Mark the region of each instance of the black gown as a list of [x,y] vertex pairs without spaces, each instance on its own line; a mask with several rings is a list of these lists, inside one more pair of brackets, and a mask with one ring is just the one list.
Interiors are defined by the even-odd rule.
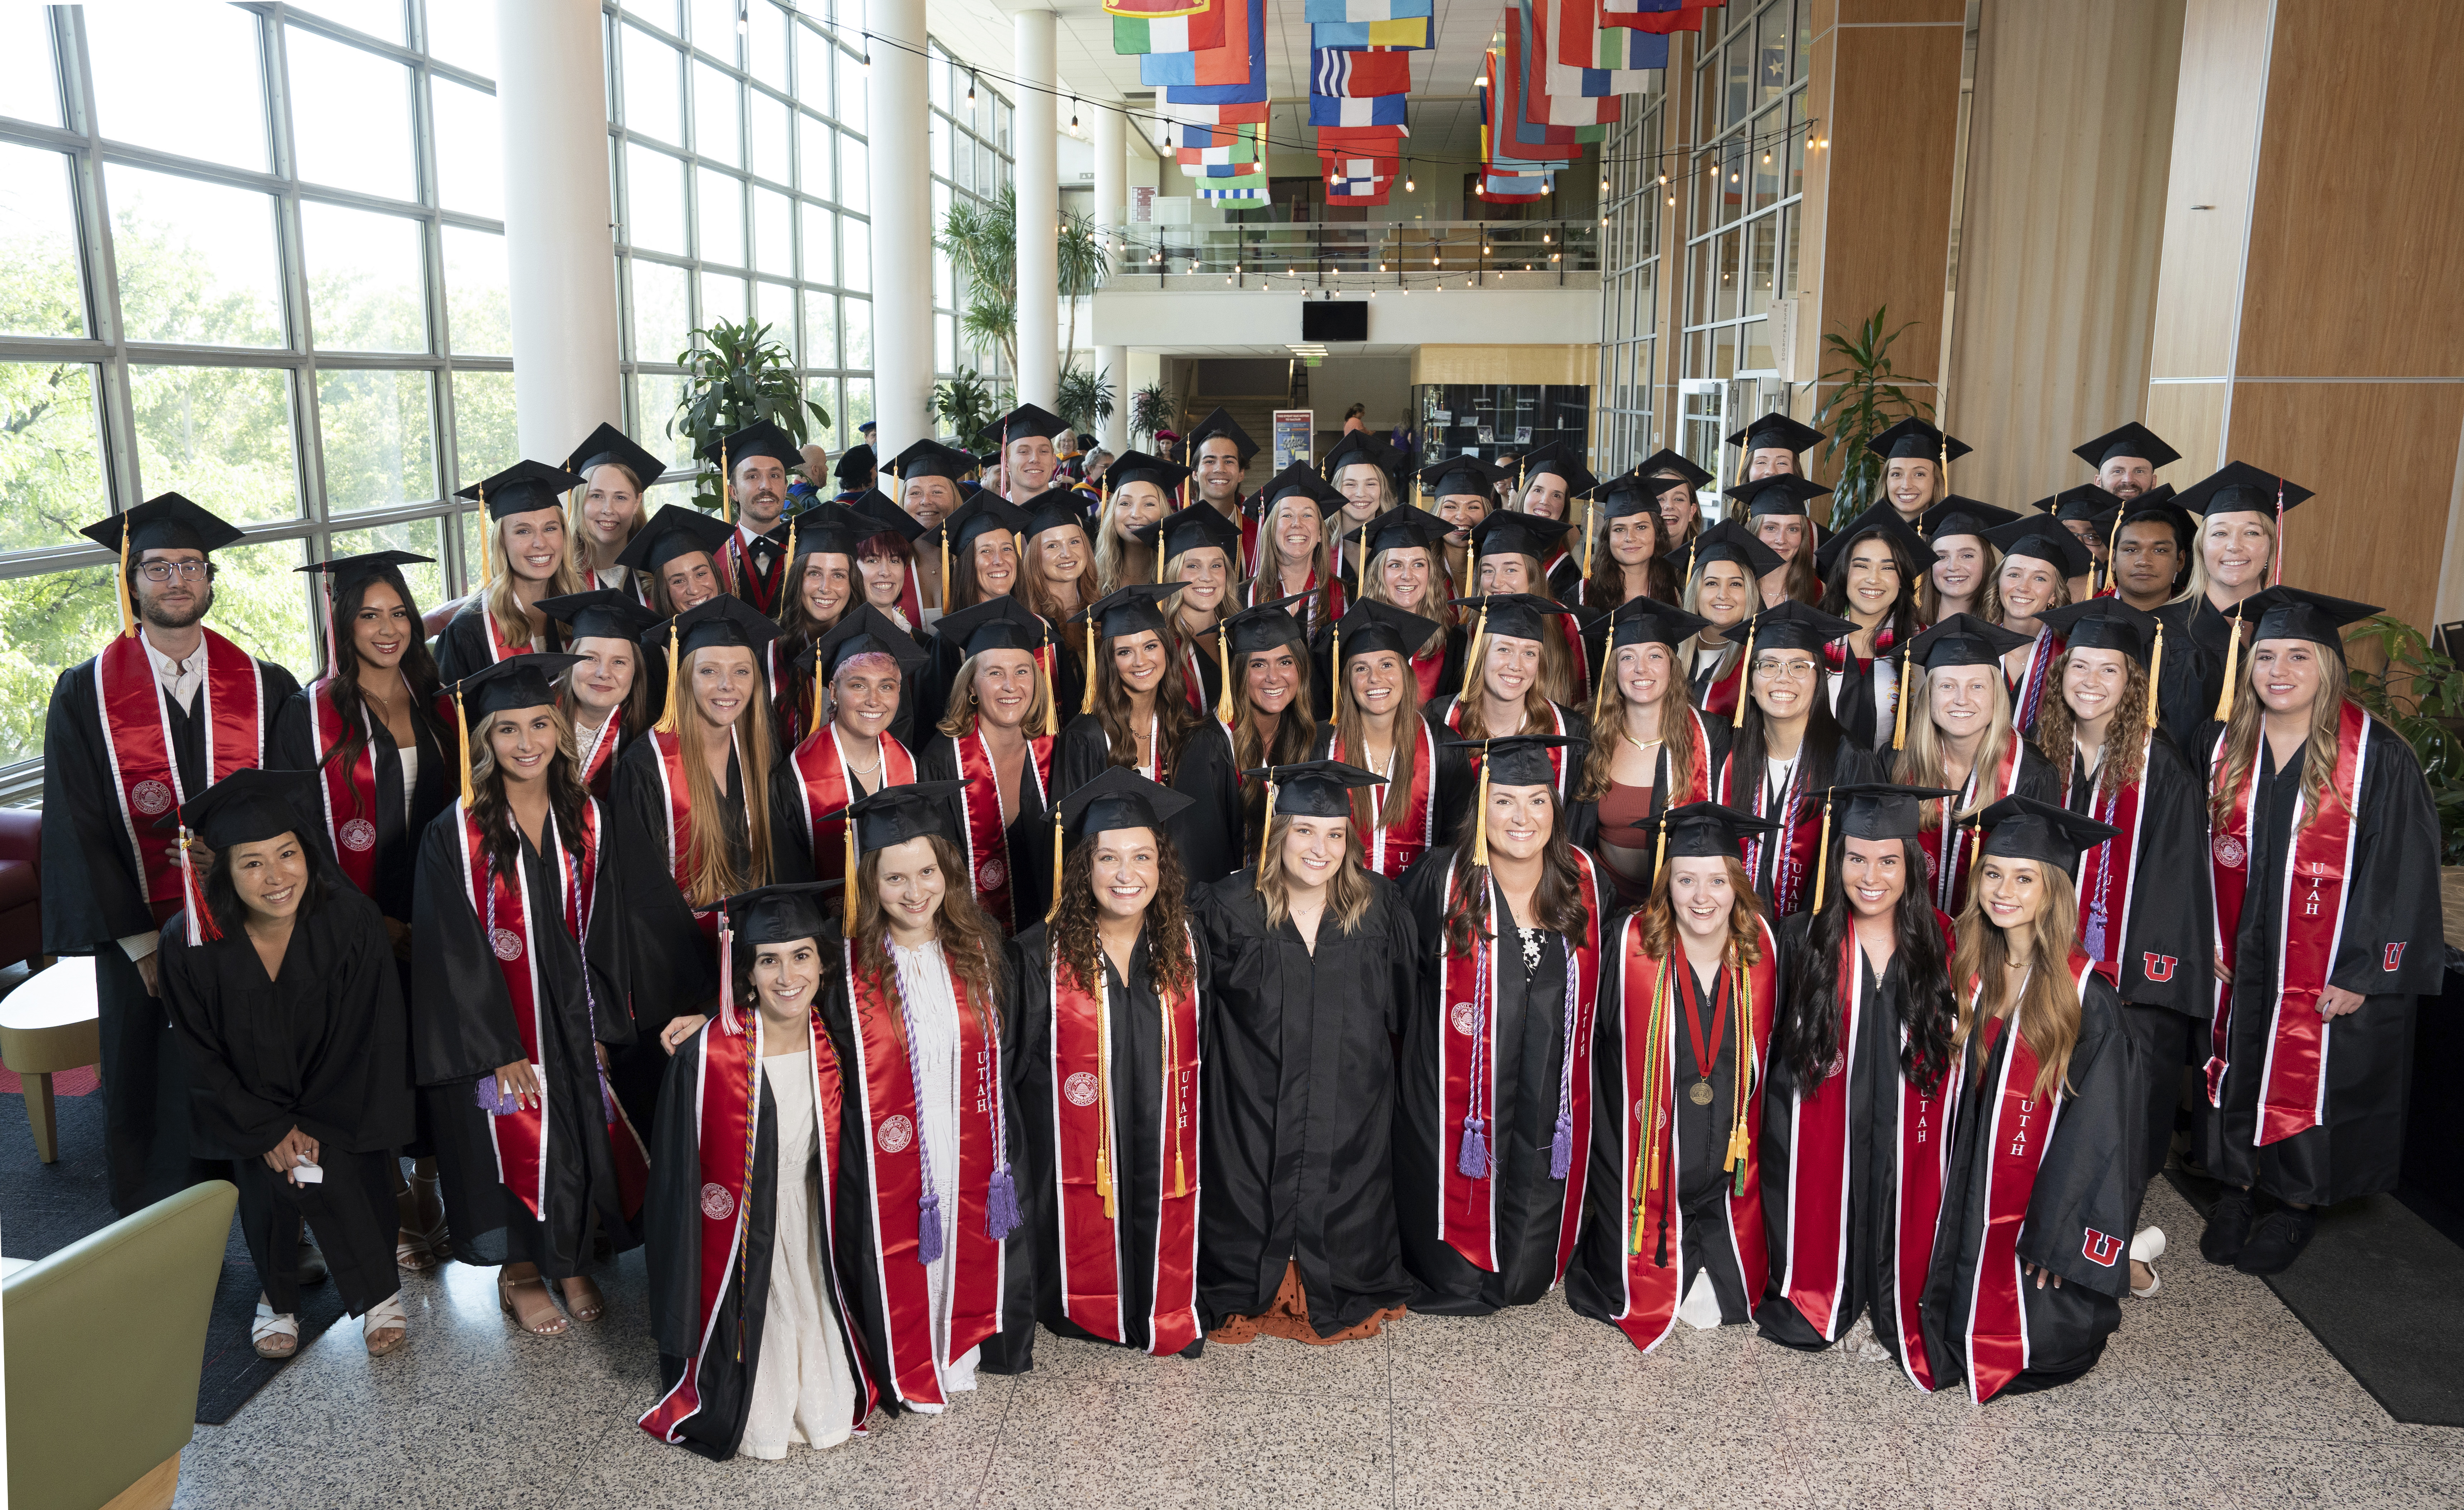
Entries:
[[[2140,1083],[2133,1045],[2120,1019],[2119,996],[2092,973],[2082,995],[2079,1034],[2027,1195],[2013,1260],[1985,1268],[1989,1182],[1997,1141],[1993,1134],[1998,1086],[2011,1053],[2012,1024],[2006,1020],[1982,1066],[1970,1063],[1957,1089],[1949,1166],[1924,1301],[1924,1337],[1936,1389],[1968,1384],[1971,1400],[1980,1391],[1968,1368],[1980,1274],[1994,1286],[2015,1287],[2026,1366],[1997,1392],[2023,1393],[2069,1383],[2092,1368],[2120,1322],[2120,1299],[2130,1282],[2127,1254],[2143,1193],[2134,1095]],[[2063,1281],[2039,1288],[2020,1264],[2041,1266]]]
[[[490,630],[485,621],[485,590],[468,602],[436,635],[432,648],[441,680],[450,690],[453,684],[493,663]],[[554,652],[564,649],[559,626],[551,621],[527,649]],[[665,665],[661,656],[661,673]]]
[[[1242,789],[1229,739],[1208,712],[1189,735],[1165,785],[1194,799],[1190,805],[1163,821],[1165,833],[1177,849],[1187,882],[1193,886],[1221,878],[1240,869],[1243,822]],[[1064,797],[1101,774],[1111,763],[1110,744],[1098,713],[1085,713],[1068,720],[1056,743],[1054,790]]]
[[[296,1247],[300,1217],[305,1215],[350,1314],[361,1315],[400,1289],[395,1258],[394,1149],[411,1135],[412,1097],[403,1003],[390,941],[375,905],[328,866],[321,866],[325,896],[298,916],[278,970],[271,981],[250,937],[237,928],[190,947],[185,912],[164,928],[160,945],[165,1003],[187,1050],[196,1150],[234,1161],[242,1231],[273,1310],[281,1315],[298,1311]],[[319,1141],[323,1182],[295,1186],[262,1160],[295,1127]]]
[[625,940],[629,929],[608,840],[603,832],[588,937],[579,944],[563,926],[556,862],[522,836],[519,849],[528,882],[523,906],[540,948],[535,974],[541,993],[543,1090],[550,1126],[546,1218],[536,1217],[501,1181],[490,1116],[473,1099],[477,1080],[525,1057],[509,994],[485,925],[468,899],[457,803],[437,816],[422,840],[413,928],[418,940],[410,1002],[412,1067],[434,1136],[453,1257],[476,1266],[536,1261],[546,1278],[561,1280],[588,1271],[593,1225],[621,1251],[637,1240],[624,1208],[593,1049],[602,1043],[613,1051],[633,1041]]
[[[1478,766],[1468,754],[1458,748],[1450,748],[1446,742],[1463,738],[1448,723],[1459,698],[1451,694],[1425,706],[1422,712],[1440,743],[1437,776],[1446,815],[1466,814],[1476,799]],[[1578,741],[1552,753],[1562,758],[1564,777],[1558,784],[1562,800],[1571,808],[1573,792],[1579,786],[1581,767],[1586,755],[1591,723],[1585,711],[1559,704],[1552,704],[1564,731],[1564,736]],[[1450,834],[1452,826],[1441,824],[1441,831]],[[1570,840],[1576,839],[1570,828]]]
[[[1052,823],[1044,797],[1040,795],[1030,755],[1020,778],[1017,803],[1002,835],[1014,917],[1020,926],[1044,916],[1050,904]],[[959,760],[955,738],[936,733],[916,755],[918,783],[961,779]],[[951,834],[961,836],[957,843],[963,860],[966,849],[964,814],[956,797],[943,803]]]
[[[401,753],[383,722],[372,720],[375,736],[370,740],[375,789],[374,812],[368,815],[375,824],[375,890],[371,893],[384,916],[407,924],[411,914],[420,837],[438,812],[453,800],[458,748],[445,742],[451,733],[427,717],[414,717],[419,769],[406,808]],[[277,715],[267,768],[301,771],[317,771],[325,752],[314,747],[308,701],[316,693],[304,689],[284,700]],[[321,818],[321,794],[313,788],[301,801]],[[325,827],[320,821],[315,831],[322,836]]]
[[1370,874],[1371,904],[1351,933],[1342,932],[1331,911],[1321,919],[1313,953],[1288,920],[1270,932],[1252,869],[1194,890],[1213,991],[1202,1073],[1204,1202],[1199,1266],[1200,1307],[1210,1329],[1232,1315],[1258,1316],[1272,1306],[1290,1262],[1297,1265],[1314,1331],[1329,1337],[1409,1298],[1396,1221],[1391,1149],[1394,1115],[1394,1040],[1413,990],[1418,950],[1397,884]]
[[[2343,933],[2327,982],[2364,996],[2364,1005],[2328,1025],[2325,1113],[2321,1125],[2262,1147],[2255,1144],[2261,1067],[2266,1059],[2294,814],[2299,799],[2300,762],[2277,773],[2267,740],[2258,740],[2258,798],[2229,1024],[2232,1064],[2220,1107],[2204,1119],[2207,1168],[2231,1185],[2252,1185],[2285,1201],[2316,1206],[2395,1189],[2402,1162],[2418,998],[2440,993],[2444,959],[2438,865],[2440,826],[2415,755],[2403,739],[2373,718],[2367,727],[2352,874],[2345,892]],[[2218,727],[2211,723],[2203,749],[2211,749]]]
[[[224,1177],[220,1161],[197,1157],[189,1148],[190,1096],[185,1054],[160,998],[148,993],[138,967],[116,940],[155,936],[173,906],[149,904],[121,808],[99,711],[97,663],[91,659],[59,674],[44,725],[41,923],[43,952],[55,956],[93,955],[98,997],[109,1195],[115,1210],[125,1215],[201,1180]],[[192,708],[165,707],[181,793],[192,798],[210,784],[203,719],[190,717]],[[270,752],[276,711],[298,686],[284,667],[259,660],[256,671],[267,748]],[[175,842],[172,833],[137,835],[147,843]]]
[[[705,931],[674,881],[668,856],[670,819],[656,741],[646,736],[619,753],[613,800],[604,806],[611,823],[612,858],[624,904],[633,1032],[628,1047],[612,1055],[610,1077],[618,1096],[638,1127],[651,1127],[668,1057],[656,1037],[674,1017],[711,1012],[719,993],[715,935]],[[737,756],[731,751],[721,808],[730,819],[726,836],[732,862],[740,875],[749,864],[750,843],[746,828],[743,783]],[[774,817],[772,827],[774,859],[791,849]],[[800,873],[774,879],[803,880]]]
[[[2163,625],[2165,659],[2158,699],[2160,726],[2183,753],[2203,749],[2200,733],[2211,719],[2220,695],[2230,647],[2233,617],[2217,611],[2204,594],[2192,599],[2164,604],[2153,613]],[[2246,642],[2240,660],[2247,663],[2249,647]]]

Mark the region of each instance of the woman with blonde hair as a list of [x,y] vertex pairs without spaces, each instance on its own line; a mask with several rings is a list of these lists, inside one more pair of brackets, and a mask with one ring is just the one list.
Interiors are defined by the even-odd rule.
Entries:
[[1666,1339],[1680,1320],[1698,1329],[1749,1322],[1767,1286],[1761,1136],[1767,1062],[1781,995],[1784,962],[1739,858],[1740,845],[1770,826],[1751,816],[1711,802],[1671,808],[1658,820],[1669,851],[1643,908],[1623,917],[1603,953],[1601,1006],[1593,1049],[1598,1083],[1590,1130],[1591,1190],[1577,1259],[1568,1276],[1568,1300],[1576,1312],[1616,1326],[1645,1353]]
[[[2246,463],[2233,461],[2170,500],[2198,520],[2190,550],[2189,581],[2181,595],[2156,611],[2172,644],[2187,647],[2199,673],[2201,695],[2190,711],[2203,717],[2220,706],[2226,686],[2239,680],[2239,667],[2250,649],[2250,598],[2281,579],[2282,515],[2316,495],[2312,491]],[[2170,725],[2176,737],[2200,742],[2201,731]]]
[[1579,449],[1562,441],[1533,449],[1525,458],[1510,512],[1563,524],[1554,552],[1542,561],[1539,581],[1521,590],[1542,593],[1571,604],[1583,573],[1583,563],[1564,540],[1579,540],[1592,520],[1590,505],[1576,506],[1594,492],[1598,481],[1584,466]]
[[1947,465],[1969,452],[1972,449],[1922,419],[1911,416],[1868,440],[1866,449],[1883,462],[1881,488],[1884,499],[1911,526],[1948,493]]
[[1049,687],[1040,668],[1050,645],[1050,627],[1013,599],[998,599],[944,618],[939,630],[960,644],[964,653],[941,723],[919,752],[919,776],[927,782],[959,782],[952,799],[953,826],[976,903],[1006,937],[1050,903],[1045,821],[1054,798],[1056,728]]
[[1343,497],[1340,520],[1329,519],[1330,531],[1347,534],[1365,528],[1397,505],[1391,470],[1398,460],[1383,440],[1362,429],[1348,432],[1323,460],[1324,475]]
[[1344,693],[1336,699],[1333,719],[1318,731],[1312,749],[1313,759],[1345,762],[1375,774],[1377,782],[1353,799],[1351,827],[1370,872],[1397,880],[1438,841],[1443,822],[1435,733],[1422,717],[1419,680],[1412,672],[1412,648],[1427,640],[1432,622],[1374,600],[1363,600],[1334,628],[1328,648],[1331,660],[1338,641]]
[[[1512,734],[1551,735],[1577,745],[1590,735],[1590,724],[1584,712],[1551,699],[1544,689],[1542,671],[1545,629],[1550,620],[1572,613],[1550,599],[1521,593],[1501,593],[1456,601],[1472,625],[1463,691],[1442,699],[1426,711],[1429,723],[1467,742]],[[1458,755],[1441,762],[1440,784],[1451,812],[1470,797],[1478,764]],[[1548,756],[1554,773],[1552,787],[1561,804],[1571,799],[1577,758],[1557,748]]]
[[1475,561],[1470,534],[1494,511],[1494,490],[1501,474],[1489,464],[1468,455],[1444,458],[1420,470],[1419,477],[1429,500],[1425,511],[1447,526],[1442,564],[1449,585],[1444,598],[1466,595]]
[[1913,639],[1901,661],[1907,687],[1903,738],[1890,755],[1891,779],[1903,785],[1954,790],[1960,796],[1928,805],[1922,827],[1928,893],[1937,909],[1955,916],[1965,900],[1978,837],[1970,828],[1977,812],[2007,796],[2021,795],[2040,802],[2058,802],[2061,777],[2012,727],[2009,687],[2002,673],[2002,656],[2025,642],[2017,635],[1967,615],[1956,615]]
[[1348,599],[1331,558],[1329,516],[1345,507],[1346,497],[1318,479],[1304,461],[1297,459],[1263,489],[1257,567],[1244,599],[1249,606],[1283,600],[1298,600],[1295,615],[1306,632],[1342,616]]
[[1705,624],[1680,651],[1680,665],[1687,680],[1689,701],[1709,719],[1733,721],[1746,689],[1745,625],[1760,608],[1759,580],[1783,565],[1777,555],[1736,521],[1723,521],[1705,532],[1690,553],[1695,562],[1683,595],[1683,609]]
[[1711,778],[1726,755],[1731,732],[1727,721],[1704,718],[1685,698],[1680,647],[1706,626],[1706,621],[1648,599],[1631,600],[1606,618],[1602,689],[1592,710],[1592,734],[1574,791],[1573,839],[1600,858],[1621,906],[1639,907],[1651,894],[1659,858],[1656,833],[1647,825],[1666,809],[1708,800]]
[[566,528],[578,572],[588,588],[622,591],[648,607],[648,592],[636,574],[618,559],[648,518],[647,491],[666,471],[661,458],[632,441],[617,426],[602,423],[565,460],[563,471],[585,480],[583,491],[572,500]]
[[1136,450],[1127,450],[1111,462],[1103,480],[1109,493],[1100,512],[1094,554],[1095,592],[1102,596],[1131,583],[1163,580],[1156,570],[1155,526],[1175,511],[1177,492],[1190,475],[1188,469]]
[[1950,1086],[1951,1138],[1941,1212],[1923,1303],[1924,1338],[1934,1389],[1964,1385],[1970,1402],[2057,1387],[2090,1370],[2120,1322],[2119,1299],[2130,1282],[2123,1256],[2141,1201],[2139,1123],[2132,1103],[2143,1071],[2122,1021],[2116,993],[2075,941],[2079,853],[2112,836],[2107,826],[2051,804],[2010,796],[1985,809],[1976,884],[1958,916],[1951,977],[1959,1012]]
[[2030,641],[2004,656],[2003,667],[2012,688],[2013,726],[2023,737],[2034,737],[2043,706],[2059,695],[2051,689],[2049,669],[2062,649],[2058,636],[2044,629],[2043,614],[2071,602],[2069,580],[2083,574],[2093,562],[2087,548],[2056,519],[2041,514],[1989,532],[1986,539],[2000,548],[2003,562],[1992,580],[1987,620]]
[[1425,703],[1459,689],[1462,678],[1463,629],[1446,577],[1441,545],[1446,532],[1444,521],[1419,509],[1394,509],[1348,537],[1367,561],[1366,580],[1357,601],[1377,602],[1428,623],[1427,639],[1410,648],[1408,659],[1419,689],[1418,702]]
[[1212,996],[1203,1076],[1203,1186],[1197,1283],[1213,1342],[1238,1345],[1263,1333],[1320,1346],[1372,1336],[1403,1312],[1411,1285],[1401,1262],[1391,1154],[1395,1086],[1393,1038],[1413,999],[1419,948],[1397,885],[1367,867],[1353,821],[1357,800],[1383,783],[1378,773],[1333,759],[1247,772],[1275,794],[1262,850],[1251,866],[1194,892],[1199,935],[1209,955]]
[[1180,588],[1173,597],[1168,635],[1187,698],[1195,711],[1228,719],[1228,700],[1223,692],[1230,652],[1219,629],[1236,606],[1241,527],[1202,499],[1140,532],[1153,549],[1162,554],[1161,582]]
[[534,651],[562,649],[555,624],[536,607],[539,599],[578,593],[584,585],[567,543],[564,493],[584,485],[582,479],[527,459],[455,494],[480,500],[486,518],[482,540],[484,584],[480,593],[466,601],[436,638],[435,656],[440,675],[449,684],[507,657]]

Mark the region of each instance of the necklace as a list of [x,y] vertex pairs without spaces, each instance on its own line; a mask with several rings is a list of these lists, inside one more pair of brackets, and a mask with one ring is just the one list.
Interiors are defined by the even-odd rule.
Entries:
[[884,756],[880,746],[876,741],[875,761],[869,766],[857,766],[850,757],[847,762],[849,772],[859,776],[869,777],[879,770],[883,762]]

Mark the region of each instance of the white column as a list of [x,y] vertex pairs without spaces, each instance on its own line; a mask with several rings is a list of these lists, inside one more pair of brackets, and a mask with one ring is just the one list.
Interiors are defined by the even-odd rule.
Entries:
[[884,461],[933,432],[931,396],[935,377],[931,303],[931,187],[927,154],[929,120],[926,71],[926,0],[868,0],[868,26],[871,33],[869,159],[872,199],[870,238],[875,274],[873,295],[876,453]]
[[1013,142],[1017,194],[1017,400],[1051,407],[1057,403],[1059,325],[1057,255],[1058,183],[1055,102],[1055,16],[1050,10],[1027,10],[1014,14],[1016,72],[1020,81],[1015,103]]
[[[602,11],[598,0],[524,0],[496,6],[500,57],[523,60],[519,86],[501,91],[498,103],[503,147],[508,285],[520,451],[526,458],[558,463],[598,424],[620,419],[618,306],[615,290]],[[666,416],[645,417],[641,429],[655,434]]]
[[[1108,101],[1092,103],[1094,162],[1093,216],[1108,241],[1127,217],[1127,120],[1120,103]],[[1095,361],[1114,390],[1113,413],[1101,424],[1101,443],[1116,455],[1127,444],[1130,389],[1127,383],[1127,346],[1109,345],[1096,348]]]

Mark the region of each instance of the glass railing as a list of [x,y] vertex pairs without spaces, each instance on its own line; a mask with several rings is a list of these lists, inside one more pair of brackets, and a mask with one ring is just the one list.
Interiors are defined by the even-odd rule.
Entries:
[[1600,226],[1589,219],[1473,222],[1125,225],[1105,231],[1113,249],[1112,270],[1105,286],[1129,290],[1162,287],[1166,278],[1221,277],[1228,287],[1289,288],[1295,280],[1375,286],[1380,282],[1424,287],[1441,277],[1449,286],[1476,286],[1488,280],[1527,285],[1536,280],[1565,281],[1568,274],[1597,274]]

